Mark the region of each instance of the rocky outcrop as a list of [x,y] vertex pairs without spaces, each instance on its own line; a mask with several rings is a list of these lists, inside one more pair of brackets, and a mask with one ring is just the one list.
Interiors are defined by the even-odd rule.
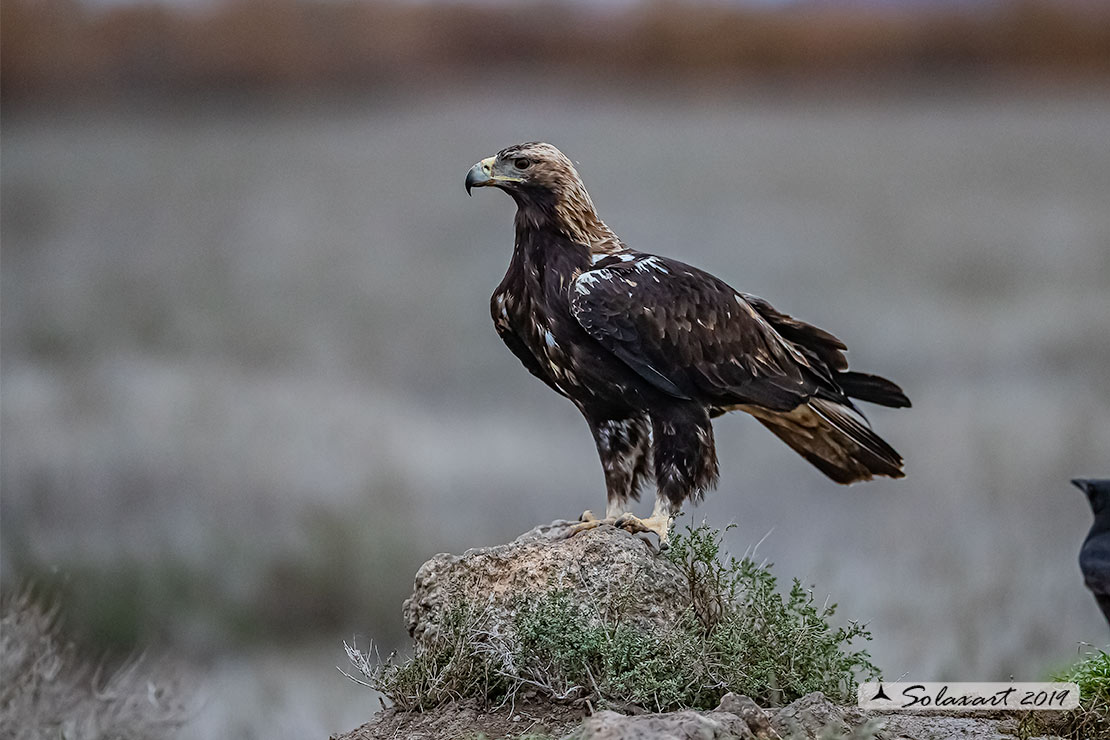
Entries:
[[[387,708],[368,724],[332,740],[459,740],[531,737],[573,740],[810,740],[833,737],[849,740],[998,740],[1015,737],[1019,726],[1013,717],[976,715],[870,713],[833,703],[821,693],[812,693],[780,708],[762,708],[746,696],[726,694],[714,710],[646,713],[636,706],[596,706],[596,697],[548,703],[524,692],[497,709],[467,700],[420,713]],[[619,612],[622,622],[646,631],[664,632],[691,604],[689,581],[675,564],[657,554],[653,543],[608,525],[568,538],[573,522],[559,521],[535,528],[505,545],[469,550],[461,555],[437,554],[418,571],[413,595],[403,604],[403,615],[416,652],[428,651],[449,627],[452,607],[463,601],[477,608],[483,632],[505,634],[513,629],[515,611],[532,596],[560,588],[590,607],[581,613],[603,619]]]
[[716,710],[709,712],[686,711],[629,716],[613,711],[601,711],[586,719],[580,727],[567,736],[566,740],[774,740],[780,737],[772,727],[772,716],[757,706],[750,698],[729,693],[725,696]]
[[1019,733],[1017,718],[993,715],[940,713],[922,714],[868,713],[856,708],[836,706],[820,693],[811,694],[779,709],[761,709],[747,697],[727,694],[717,709],[708,712],[690,711],[644,714],[625,714],[604,709],[586,717],[584,708],[528,705],[510,710],[486,712],[465,704],[422,713],[387,710],[373,721],[347,734],[334,736],[331,740],[472,740],[476,737],[498,738],[541,737],[563,740],[819,740],[832,737],[850,740],[1017,740]]
[[515,607],[530,595],[554,589],[568,589],[582,594],[601,615],[616,612],[619,601],[624,620],[644,630],[653,630],[673,622],[690,605],[686,582],[676,566],[656,555],[653,543],[608,525],[579,536],[567,537],[574,522],[558,521],[534,528],[506,545],[467,550],[463,555],[438,554],[424,564],[417,573],[413,595],[403,604],[403,616],[417,652],[435,640],[453,605],[462,598],[482,610],[483,627],[502,634],[510,628]]

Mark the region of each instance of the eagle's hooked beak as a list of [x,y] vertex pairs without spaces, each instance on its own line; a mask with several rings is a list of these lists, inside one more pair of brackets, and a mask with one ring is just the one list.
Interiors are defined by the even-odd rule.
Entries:
[[494,158],[490,157],[479,162],[472,166],[468,172],[466,177],[465,184],[467,194],[471,196],[471,189],[475,187],[482,187],[490,185],[494,183],[493,170]]
[[507,183],[518,183],[523,182],[522,178],[504,174],[497,166],[496,157],[489,157],[475,164],[468,172],[465,183],[468,196],[473,187],[498,186]]

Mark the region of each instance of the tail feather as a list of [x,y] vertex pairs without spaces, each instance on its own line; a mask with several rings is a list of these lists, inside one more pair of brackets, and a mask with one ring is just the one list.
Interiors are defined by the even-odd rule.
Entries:
[[852,408],[829,400],[815,398],[789,412],[775,412],[759,409],[745,408],[778,437],[834,481],[845,484],[871,479],[875,476],[904,477],[902,456],[870,428],[865,418]]
[[888,407],[896,408],[911,407],[911,402],[898,385],[880,376],[852,371],[848,371],[836,374],[836,380],[845,394],[850,397]]

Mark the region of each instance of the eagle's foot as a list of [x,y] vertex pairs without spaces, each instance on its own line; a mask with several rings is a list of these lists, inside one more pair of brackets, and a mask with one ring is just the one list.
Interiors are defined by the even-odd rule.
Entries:
[[615,518],[609,517],[600,520],[591,510],[585,510],[579,518],[579,523],[572,525],[564,536],[564,538],[570,538],[579,533],[593,529],[603,525],[614,525],[616,522]]
[[668,537],[673,517],[666,514],[656,514],[646,519],[641,519],[629,513],[626,513],[617,518],[613,525],[634,534],[642,532],[656,534],[659,539],[659,551],[669,550]]

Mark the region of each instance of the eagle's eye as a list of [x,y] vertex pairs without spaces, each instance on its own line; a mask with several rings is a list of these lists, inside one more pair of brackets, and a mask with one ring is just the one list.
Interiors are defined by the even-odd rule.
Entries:
[[519,158],[514,161],[514,166],[519,170],[524,170],[530,167],[532,163],[530,159],[524,158]]

